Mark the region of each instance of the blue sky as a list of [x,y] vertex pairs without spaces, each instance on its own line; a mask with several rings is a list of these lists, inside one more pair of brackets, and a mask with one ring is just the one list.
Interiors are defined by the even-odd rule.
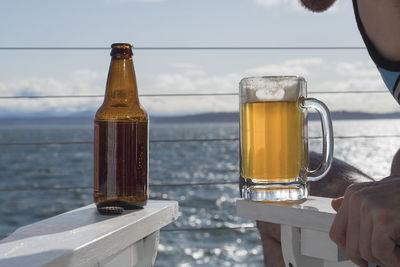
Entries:
[[[311,13],[302,8],[296,0],[136,0],[26,1],[2,1],[0,12],[0,46],[75,46],[106,47],[115,42],[129,42],[138,47],[183,46],[364,46],[355,24],[350,0],[338,0],[332,9],[322,14]],[[160,50],[134,50],[134,58],[140,93],[146,94],[159,93],[226,92],[237,92],[240,79],[247,76],[276,75],[303,75],[308,82],[308,91],[351,90],[386,90],[366,50],[288,50],[227,50],[174,51]],[[0,95],[44,95],[103,94],[110,56],[108,50],[74,51],[0,50]],[[218,97],[142,98],[141,102],[152,114],[175,114],[214,111],[234,111],[238,109],[238,97]],[[63,114],[85,111],[94,112],[101,103],[101,99],[20,99],[16,100],[0,100],[0,115],[33,114],[38,112]],[[398,106],[389,94],[368,95],[312,95],[326,102],[332,110],[383,112],[400,111]]]

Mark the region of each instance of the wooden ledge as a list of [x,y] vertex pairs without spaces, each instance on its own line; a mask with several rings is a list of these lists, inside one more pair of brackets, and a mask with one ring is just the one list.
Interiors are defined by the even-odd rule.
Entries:
[[143,210],[126,211],[120,216],[106,216],[98,214],[95,204],[93,204],[56,216],[18,229],[8,237],[0,241],[0,266],[93,266],[106,260],[155,232],[178,218],[178,203],[174,201],[162,201],[150,200]]
[[255,220],[274,223],[281,225],[281,240],[284,259],[288,266],[301,267],[306,266],[310,267],[333,266],[347,266],[356,266],[348,260],[348,258],[329,237],[329,232],[336,213],[331,206],[331,199],[329,198],[310,196],[307,200],[302,203],[292,204],[279,204],[256,202],[245,200],[237,200],[236,207],[238,216]]
[[238,216],[256,220],[269,222],[287,225],[304,229],[310,229],[324,232],[328,232],[335,217],[336,213],[331,206],[331,199],[327,198],[311,196],[305,202],[298,204],[277,204],[256,202],[245,200],[237,200],[236,204],[237,214]]

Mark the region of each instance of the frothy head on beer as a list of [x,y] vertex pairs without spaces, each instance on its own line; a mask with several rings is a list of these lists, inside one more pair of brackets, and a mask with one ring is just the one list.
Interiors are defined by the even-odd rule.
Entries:
[[306,97],[306,91],[304,86],[305,82],[304,78],[296,76],[266,76],[262,77],[251,77],[242,79],[240,83],[241,93],[241,103],[264,102],[289,101],[296,101],[302,96]]

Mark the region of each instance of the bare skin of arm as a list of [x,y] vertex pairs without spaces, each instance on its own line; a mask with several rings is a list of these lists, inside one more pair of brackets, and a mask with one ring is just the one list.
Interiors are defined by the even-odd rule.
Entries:
[[[400,250],[396,245],[400,240],[400,149],[394,157],[391,169],[391,176],[377,182],[356,184],[347,188],[344,196],[332,202],[332,207],[338,212],[333,223],[330,233],[330,238],[342,248],[353,262],[360,266],[368,266],[368,262],[376,263],[387,267],[400,266]],[[376,48],[379,54],[388,60],[395,61],[400,61],[400,0],[357,0],[359,15],[367,36]]]
[[[382,56],[389,60],[396,61],[400,60],[400,0],[357,0],[358,9],[361,20],[365,30],[369,38]],[[304,7],[313,12],[322,12],[326,10],[334,4],[335,0],[300,0],[300,2]]]
[[358,8],[361,20],[365,30],[369,38],[382,56],[389,60],[398,61],[400,60],[400,1],[396,0],[357,0]]

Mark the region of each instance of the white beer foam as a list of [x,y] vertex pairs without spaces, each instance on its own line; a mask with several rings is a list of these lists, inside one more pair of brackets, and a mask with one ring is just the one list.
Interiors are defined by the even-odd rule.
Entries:
[[301,89],[298,77],[257,77],[255,78],[246,78],[241,81],[241,103],[252,102],[282,101],[297,101],[297,100],[301,94]]
[[255,94],[258,100],[265,101],[275,99],[283,99],[285,95],[285,91],[284,89],[276,88],[268,88],[270,89],[256,90],[256,94]]

